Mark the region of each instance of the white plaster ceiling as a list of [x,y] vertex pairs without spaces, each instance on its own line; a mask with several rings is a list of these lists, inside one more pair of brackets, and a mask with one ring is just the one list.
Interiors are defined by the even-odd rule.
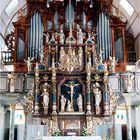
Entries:
[[[132,16],[129,16],[129,15],[120,4],[120,0],[113,0],[113,3],[114,7],[118,8],[121,13],[122,13],[123,17],[122,21],[127,21],[127,24],[126,29],[130,31],[134,36],[135,37],[139,34],[140,30],[140,1],[138,0],[127,0],[132,6],[134,8],[134,12],[133,12]],[[12,10],[11,11],[9,15],[7,15],[6,10],[7,6],[9,5],[12,0],[0,0],[0,28],[1,26],[0,31],[1,35],[4,36],[9,32],[12,30],[12,26],[10,25],[9,27],[8,25],[9,23],[13,17],[16,12],[24,5],[26,4],[26,0],[14,0],[19,2],[18,3],[14,9]],[[16,20],[16,18],[12,19],[15,20]],[[7,25],[8,27],[8,28],[7,30]]]

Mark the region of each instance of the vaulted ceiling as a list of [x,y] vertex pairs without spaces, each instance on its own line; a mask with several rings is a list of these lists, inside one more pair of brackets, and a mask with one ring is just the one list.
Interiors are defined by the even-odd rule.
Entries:
[[[113,0],[113,8],[115,12],[116,10],[114,9],[118,9],[119,13],[122,17],[123,22],[124,21],[127,21],[127,24],[126,29],[136,37],[139,35],[140,29],[140,1],[138,0]],[[25,6],[26,4],[26,0],[0,0],[0,6],[1,4],[0,13],[0,30],[1,38],[5,36],[7,33],[11,31],[13,27],[12,26],[11,21],[17,20],[15,15],[19,9]],[[126,6],[128,5],[123,2],[127,2],[133,7],[128,7]],[[126,7],[126,11],[125,9]]]

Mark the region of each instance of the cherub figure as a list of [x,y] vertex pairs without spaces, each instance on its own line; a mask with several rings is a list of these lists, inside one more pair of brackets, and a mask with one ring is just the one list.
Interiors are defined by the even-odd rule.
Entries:
[[27,60],[23,60],[27,63],[28,72],[31,71],[31,66],[32,68],[31,60],[32,62],[34,58],[27,57],[29,58]]

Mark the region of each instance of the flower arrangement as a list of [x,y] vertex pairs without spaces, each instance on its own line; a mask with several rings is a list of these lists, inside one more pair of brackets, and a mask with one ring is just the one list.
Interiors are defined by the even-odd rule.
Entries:
[[91,135],[88,130],[87,128],[83,127],[82,136],[87,136]]
[[52,136],[62,136],[62,133],[60,129],[58,128],[56,128],[53,133]]

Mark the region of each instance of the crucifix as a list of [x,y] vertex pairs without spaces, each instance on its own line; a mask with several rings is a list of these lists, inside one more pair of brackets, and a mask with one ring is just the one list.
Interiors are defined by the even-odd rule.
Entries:
[[63,84],[71,89],[70,90],[68,93],[70,94],[71,98],[71,102],[73,102],[73,100],[74,88],[75,87],[81,84],[75,84],[73,83],[75,82],[71,81],[67,84]]

